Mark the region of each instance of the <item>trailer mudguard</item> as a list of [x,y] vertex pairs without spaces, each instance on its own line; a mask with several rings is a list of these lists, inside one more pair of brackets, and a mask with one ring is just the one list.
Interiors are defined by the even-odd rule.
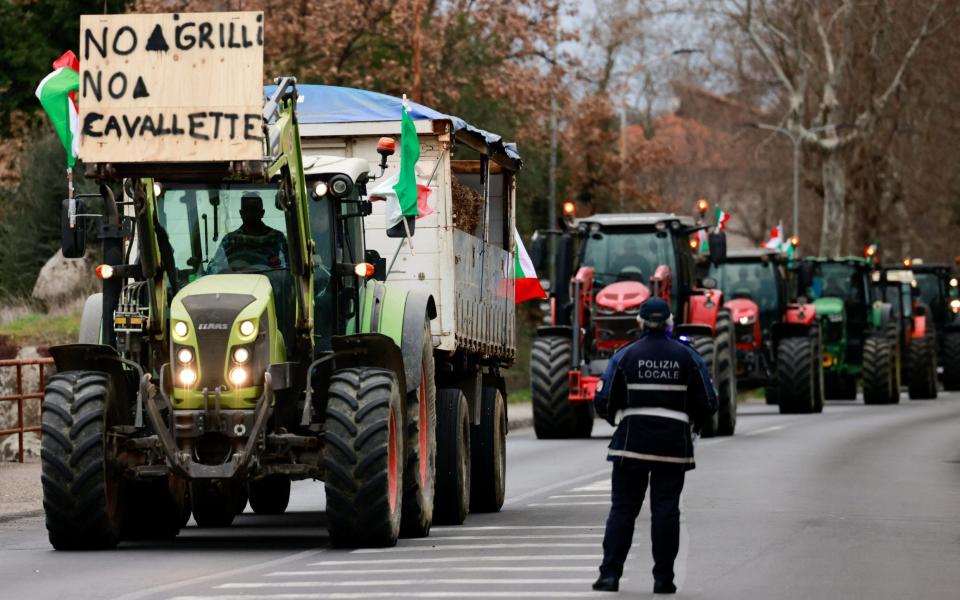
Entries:
[[116,397],[132,403],[137,394],[138,385],[135,374],[125,369],[123,360],[119,353],[111,346],[99,344],[83,344],[79,343],[53,346],[48,349],[54,361],[58,372],[78,370],[87,371],[98,371],[107,374],[112,380]]
[[437,311],[434,299],[432,295],[419,291],[411,290],[407,294],[403,317],[402,338],[401,344],[406,380],[409,386],[407,391],[412,392],[418,389],[421,381],[421,374],[423,355],[421,351],[425,335],[430,335],[429,331],[425,331],[425,324],[437,317]]
[[573,331],[571,326],[558,325],[560,326],[541,326],[536,329],[536,337],[566,337],[572,339]]

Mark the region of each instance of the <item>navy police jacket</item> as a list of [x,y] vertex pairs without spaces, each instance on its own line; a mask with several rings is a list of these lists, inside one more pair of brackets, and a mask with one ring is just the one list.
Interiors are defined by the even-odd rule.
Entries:
[[617,427],[609,446],[608,460],[622,464],[638,461],[652,465],[675,464],[687,470],[695,468],[691,429],[698,432],[718,408],[717,396],[706,364],[695,350],[657,331],[646,331],[635,341],[618,351],[609,361],[597,389],[594,401],[598,414]]

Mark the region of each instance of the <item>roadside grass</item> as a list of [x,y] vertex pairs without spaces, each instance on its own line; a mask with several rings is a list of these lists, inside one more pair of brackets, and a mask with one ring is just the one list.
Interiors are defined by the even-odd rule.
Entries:
[[0,337],[6,338],[6,343],[15,346],[47,346],[77,341],[83,304],[83,298],[76,301],[44,311],[42,306],[26,300],[5,301],[0,308]]
[[527,403],[531,402],[531,391],[529,387],[521,388],[508,390],[508,403]]

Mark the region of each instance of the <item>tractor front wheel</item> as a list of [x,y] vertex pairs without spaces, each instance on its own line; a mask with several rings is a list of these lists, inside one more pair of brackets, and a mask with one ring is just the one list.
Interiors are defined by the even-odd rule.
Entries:
[[48,537],[56,550],[81,550],[113,548],[119,540],[122,526],[123,482],[108,461],[106,435],[118,411],[109,377],[101,372],[70,371],[53,375],[46,386],[42,408],[41,479]]
[[217,479],[195,479],[190,486],[190,495],[193,515],[198,527],[203,528],[218,528],[230,526],[235,517],[237,500],[235,495],[236,485],[231,480]]
[[802,413],[813,413],[816,408],[819,384],[819,376],[817,368],[819,360],[814,342],[810,336],[798,336],[781,339],[778,345],[777,357],[779,389],[779,410],[781,414]]
[[250,481],[248,485],[249,505],[256,514],[266,514],[275,515],[284,513],[289,503],[291,487],[291,481],[289,477],[284,475],[271,475],[259,479]]
[[395,545],[399,534],[402,510],[404,454],[403,407],[396,375],[387,369],[364,367],[336,370],[331,377],[324,427],[325,442],[321,457],[324,469],[329,533],[334,545],[340,547],[387,547]]
[[960,331],[950,331],[944,334],[943,349],[943,372],[942,379],[945,390],[952,391],[960,390]]
[[938,390],[937,385],[937,367],[936,344],[934,337],[928,333],[925,337],[912,339],[908,352],[909,376],[909,396],[911,400],[920,399],[936,399]]
[[[706,364],[710,376],[715,388],[719,387],[720,381],[718,375],[718,371],[716,357],[716,342],[715,338],[703,335],[691,336],[690,344],[693,349],[698,352]],[[712,437],[716,435],[719,428],[719,412],[715,412],[703,426],[701,433],[702,437]]]
[[886,337],[877,336],[868,338],[864,341],[863,356],[863,370],[862,375],[864,404],[888,404],[898,402],[900,393],[897,363],[897,342]]
[[592,431],[594,416],[591,402],[569,402],[569,372],[571,368],[572,352],[572,340],[566,337],[554,336],[545,336],[534,339],[531,355],[530,374],[535,435],[540,439],[589,438]]
[[737,418],[737,394],[735,330],[729,313],[725,310],[719,312],[716,324],[716,345],[717,349],[719,385],[718,435],[725,436],[733,436],[735,431]]

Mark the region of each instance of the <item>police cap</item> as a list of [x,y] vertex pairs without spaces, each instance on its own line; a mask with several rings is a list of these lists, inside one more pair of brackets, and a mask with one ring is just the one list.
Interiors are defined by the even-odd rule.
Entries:
[[662,299],[658,297],[652,297],[643,302],[640,307],[639,318],[652,323],[665,323],[669,318],[671,314],[669,305]]

